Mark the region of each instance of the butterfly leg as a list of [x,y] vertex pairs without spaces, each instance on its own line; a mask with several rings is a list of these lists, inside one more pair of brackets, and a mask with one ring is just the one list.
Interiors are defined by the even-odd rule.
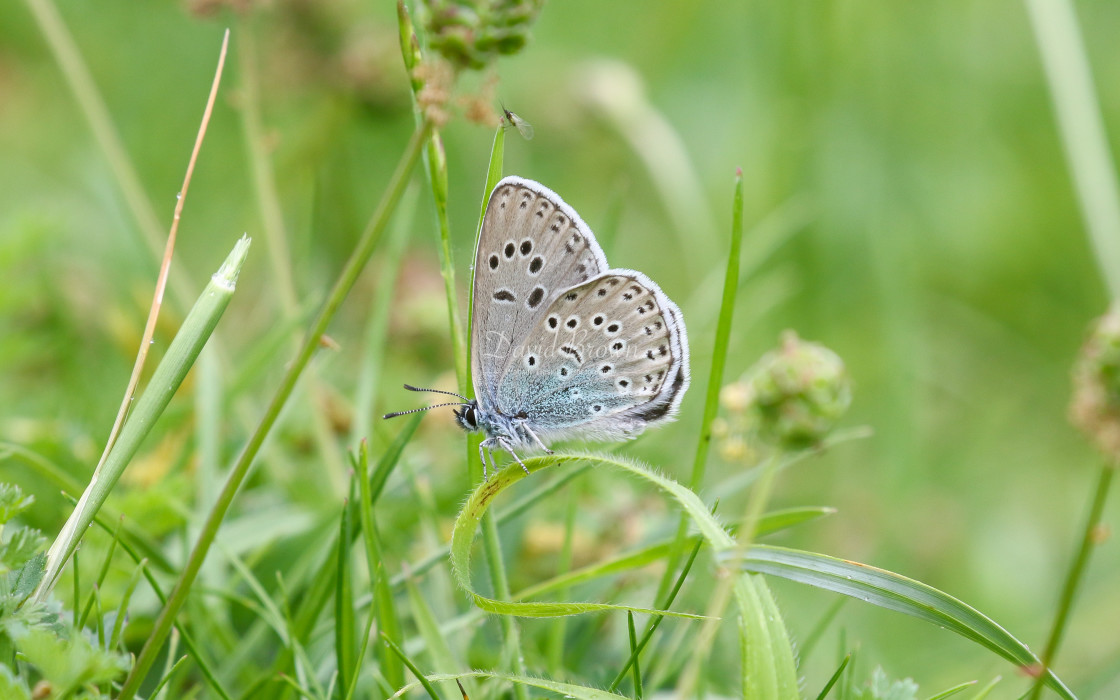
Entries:
[[555,453],[550,449],[548,448],[528,425],[523,423],[521,426],[524,431],[545,453],[550,455]]
[[501,448],[508,452],[513,457],[526,473],[526,475],[531,474],[527,467],[513,450],[512,444],[500,437],[496,439]]
[[485,440],[479,443],[479,453],[481,465],[482,465],[483,479],[485,482],[487,479],[487,470],[486,443],[489,440]]

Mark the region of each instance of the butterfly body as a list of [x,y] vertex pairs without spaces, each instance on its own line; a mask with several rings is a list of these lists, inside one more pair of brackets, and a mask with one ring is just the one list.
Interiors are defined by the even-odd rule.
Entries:
[[476,247],[472,298],[471,369],[476,398],[462,403],[455,414],[460,427],[487,435],[479,447],[486,469],[485,451],[506,450],[519,462],[518,452],[548,451],[547,441],[577,437],[592,440],[622,440],[634,438],[648,427],[673,419],[689,384],[689,362],[686,332],[681,312],[656,283],[639,271],[610,268],[591,230],[558,195],[536,182],[508,176],[491,193]]

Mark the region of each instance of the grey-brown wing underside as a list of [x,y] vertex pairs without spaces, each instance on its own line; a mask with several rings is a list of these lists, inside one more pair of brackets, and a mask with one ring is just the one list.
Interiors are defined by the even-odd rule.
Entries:
[[524,344],[526,336],[538,325],[544,313],[563,290],[597,276],[607,268],[606,259],[593,234],[574,210],[552,191],[536,182],[508,176],[497,184],[490,197],[476,247],[472,304],[472,377],[476,395],[492,407],[496,404],[498,384],[515,350]]

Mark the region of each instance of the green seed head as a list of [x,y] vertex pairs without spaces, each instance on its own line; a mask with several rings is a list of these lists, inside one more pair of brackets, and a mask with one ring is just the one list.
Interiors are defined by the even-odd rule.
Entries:
[[501,55],[511,55],[521,50],[527,42],[530,29],[540,10],[544,0],[428,0],[428,20],[427,25],[430,46],[458,68],[483,69]]
[[847,411],[851,402],[851,385],[843,363],[839,356],[821,344],[803,341],[791,330],[783,334],[781,347],[764,355],[750,373],[749,390],[760,435],[782,447],[797,448],[816,444],[830,432]]
[[1115,462],[1120,455],[1120,310],[1113,308],[1107,314],[1096,321],[1082,349],[1074,367],[1073,378],[1074,389],[1070,412],[1072,422],[1081,430],[1108,456]]

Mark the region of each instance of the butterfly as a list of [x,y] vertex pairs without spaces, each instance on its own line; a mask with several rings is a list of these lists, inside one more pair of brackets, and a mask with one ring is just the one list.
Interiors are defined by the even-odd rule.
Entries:
[[551,453],[547,441],[577,437],[594,440],[631,440],[649,427],[672,420],[689,385],[689,353],[683,316],[677,305],[644,273],[627,269],[611,269],[589,226],[557,194],[535,181],[509,176],[499,182],[490,195],[475,250],[471,320],[471,372],[476,398],[404,385],[410,391],[433,391],[458,397],[461,401],[385,415],[389,418],[443,406],[457,406],[456,421],[464,430],[484,432],[479,448],[485,479],[488,455],[495,471],[494,449],[506,450],[528,472],[517,451]]

